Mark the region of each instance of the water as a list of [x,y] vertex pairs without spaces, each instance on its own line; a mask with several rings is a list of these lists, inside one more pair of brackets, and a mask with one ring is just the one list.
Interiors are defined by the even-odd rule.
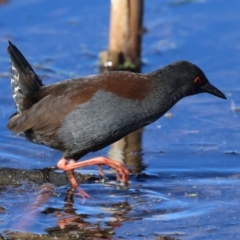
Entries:
[[[239,143],[240,116],[238,111],[232,111],[232,105],[236,108],[240,105],[239,64],[240,36],[239,32],[240,16],[238,12],[240,3],[236,0],[229,2],[223,0],[215,1],[160,1],[145,1],[144,27],[148,30],[143,39],[143,72],[149,72],[176,60],[184,59],[194,62],[202,68],[210,81],[228,96],[227,102],[207,94],[202,94],[183,99],[170,111],[170,118],[164,117],[144,129],[142,136],[141,154],[124,153],[125,158],[132,159],[131,163],[137,169],[131,177],[129,190],[119,189],[114,186],[92,181],[82,184],[82,188],[90,194],[91,198],[82,203],[80,196],[74,196],[74,204],[67,204],[64,200],[68,186],[63,186],[57,189],[57,195],[52,196],[40,208],[37,213],[29,214],[31,221],[24,229],[17,229],[18,224],[26,218],[27,207],[38,186],[26,182],[18,186],[2,186],[0,192],[0,230],[3,235],[12,238],[24,239],[41,235],[48,239],[66,236],[70,238],[94,239],[160,239],[163,235],[171,239],[239,239],[239,177],[240,167],[239,154],[240,150]],[[76,76],[82,76],[98,72],[97,64],[99,51],[106,49],[108,45],[109,11],[109,0],[71,1],[62,0],[54,3],[44,0],[40,1],[14,0],[0,6],[0,132],[1,151],[0,167],[34,169],[55,165],[61,154],[46,147],[32,144],[8,131],[6,127],[7,120],[14,110],[9,79],[9,61],[6,51],[8,39],[17,45],[31,63],[46,84]],[[109,147],[96,153],[87,154],[84,159],[94,156],[109,154]],[[81,172],[97,174],[96,167],[81,170]],[[114,173],[110,170],[106,170],[107,176],[114,181]]]

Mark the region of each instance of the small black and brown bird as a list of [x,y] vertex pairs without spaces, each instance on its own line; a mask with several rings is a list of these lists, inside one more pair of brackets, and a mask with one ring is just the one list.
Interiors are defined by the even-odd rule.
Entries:
[[128,183],[128,170],[119,162],[103,157],[98,157],[77,163],[75,162],[87,153],[99,150],[116,141],[128,134],[153,122],[159,118],[183,97],[206,92],[221,98],[226,99],[225,95],[210,83],[201,69],[192,63],[185,61],[177,61],[154,72],[145,74],[117,71],[67,80],[45,86],[16,46],[9,42],[8,52],[11,59],[11,81],[13,96],[17,111],[9,118],[8,128],[15,133],[23,133],[27,139],[35,143],[45,145],[64,153],[57,165],[59,169],[66,170],[73,190],[78,186],[73,174],[73,169],[91,165],[106,165],[116,170],[118,180]]

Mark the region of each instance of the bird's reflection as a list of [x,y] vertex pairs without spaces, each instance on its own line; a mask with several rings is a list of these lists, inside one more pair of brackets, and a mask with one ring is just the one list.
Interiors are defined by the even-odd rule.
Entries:
[[55,235],[55,236],[67,234],[71,231],[71,234],[81,234],[81,237],[99,237],[96,239],[109,239],[114,233],[114,228],[119,228],[122,224],[124,222],[131,220],[130,218],[126,216],[132,209],[130,204],[126,201],[108,205],[106,203],[102,208],[103,212],[110,214],[109,221],[106,221],[105,224],[101,224],[101,219],[105,218],[105,216],[100,214],[97,215],[97,218],[100,219],[98,223],[92,223],[88,220],[93,216],[86,214],[80,214],[75,211],[78,210],[74,208],[74,195],[68,192],[67,191],[65,198],[66,201],[62,209],[47,208],[41,213],[48,214],[54,214],[57,218],[57,226],[55,227],[45,229],[49,235]]
[[141,153],[142,151],[142,137],[143,129],[139,129],[129,134],[113,144],[112,144],[108,153],[108,157],[124,164],[128,167],[131,173],[132,174],[136,175],[140,173],[144,170],[146,169],[146,165],[144,165]]

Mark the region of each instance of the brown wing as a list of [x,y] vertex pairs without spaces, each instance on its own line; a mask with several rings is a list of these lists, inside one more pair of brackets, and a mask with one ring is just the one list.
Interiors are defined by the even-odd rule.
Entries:
[[32,106],[31,108],[21,114],[18,114],[9,119],[8,127],[12,132],[18,133],[26,131],[31,129],[36,133],[34,134],[46,135],[46,136],[54,134],[61,125],[63,119],[73,107],[75,107],[71,100],[65,96],[60,96],[56,97],[49,95],[40,101]]
[[[100,89],[104,91],[111,92],[122,97],[127,98],[135,99],[140,101],[144,98],[148,91],[148,88],[146,84],[146,76],[140,74],[119,72],[112,72],[104,74],[91,76],[82,79],[74,79],[51,85],[42,87],[40,91],[30,97],[32,101],[36,102],[33,106],[20,114],[11,117],[8,123],[8,128],[15,133],[20,133],[32,129],[35,134],[46,135],[53,135],[61,126],[63,119],[78,106],[90,100],[96,92]],[[101,103],[99,103],[99,107],[101,107]]]

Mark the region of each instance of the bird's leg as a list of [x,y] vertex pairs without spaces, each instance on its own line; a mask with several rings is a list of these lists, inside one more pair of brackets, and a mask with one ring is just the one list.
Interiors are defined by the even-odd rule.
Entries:
[[[69,179],[71,186],[70,192],[74,193],[75,190],[78,190],[78,192],[82,197],[84,199],[91,197],[86,193],[88,192],[86,192],[78,186],[78,183],[74,175],[74,171],[73,170],[69,170],[67,171],[66,171],[68,179]],[[70,162],[66,164],[68,165],[74,164],[77,162],[73,159],[69,161]],[[58,165],[62,161],[66,162],[68,160],[64,158],[62,158],[58,163]]]
[[123,180],[122,181],[126,184],[128,184],[129,172],[127,168],[125,168],[123,164],[117,161],[112,160],[104,157],[98,157],[94,158],[87,160],[81,162],[68,164],[67,161],[67,159],[63,158],[58,162],[57,166],[58,168],[66,171],[71,170],[78,168],[85,167],[83,166],[98,165],[106,165],[116,170],[117,177],[117,181]]
[[71,184],[71,191],[73,192],[77,189],[78,185],[77,181],[74,175],[74,171],[72,170],[68,170],[70,171],[66,171],[67,175],[68,178]]
[[[96,165],[98,166],[98,170],[100,175],[101,176],[105,179],[107,179],[105,176],[104,172],[102,168],[102,165]],[[121,181],[121,177],[118,171],[116,171],[116,176],[117,182],[120,182]]]
[[[102,165],[98,164],[100,165],[96,165],[98,166],[98,170],[100,175],[101,176],[105,179],[107,179],[107,177],[105,177],[104,170],[103,172]],[[117,182],[120,182],[121,181],[121,177],[119,173],[119,172],[116,171],[117,178],[116,176],[117,180]]]
[[102,168],[102,165],[98,164],[100,165],[97,165],[100,176],[103,176],[101,177],[105,178],[105,176],[104,172]]

